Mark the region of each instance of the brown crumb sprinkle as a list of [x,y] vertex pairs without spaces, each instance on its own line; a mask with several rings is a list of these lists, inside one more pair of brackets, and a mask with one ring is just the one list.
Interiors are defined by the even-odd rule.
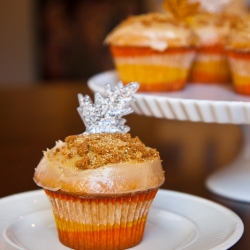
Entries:
[[124,162],[131,162],[135,163],[143,162],[146,160],[150,160],[159,157],[159,153],[154,149],[146,147],[140,140],[138,137],[132,138],[130,134],[124,134],[120,133],[110,134],[88,134],[68,136],[65,140],[66,146],[55,152],[56,155],[60,154],[65,156],[69,158],[76,156],[80,156],[80,160],[75,161],[75,167],[82,169],[86,169],[97,168],[109,164],[114,164]]

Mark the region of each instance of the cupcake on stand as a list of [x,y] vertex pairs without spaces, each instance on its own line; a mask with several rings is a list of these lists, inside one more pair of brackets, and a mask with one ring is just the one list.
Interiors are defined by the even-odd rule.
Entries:
[[190,27],[199,38],[200,45],[197,51],[197,55],[191,69],[190,82],[196,83],[217,84],[227,84],[231,83],[231,74],[225,50],[225,45],[229,35],[237,17],[235,14],[229,12],[225,12],[226,7],[230,4],[231,0],[220,1],[208,0],[200,0],[200,10],[192,16],[189,23]]
[[116,69],[119,77],[125,84],[132,81],[140,82],[140,86],[139,91],[159,92],[181,90],[186,86],[187,79],[196,53],[197,37],[187,25],[185,21],[198,7],[197,3],[191,4],[186,1],[181,9],[176,1],[168,0],[164,2],[165,13],[158,13],[154,12],[130,17],[117,26],[106,38],[104,43],[109,45]]

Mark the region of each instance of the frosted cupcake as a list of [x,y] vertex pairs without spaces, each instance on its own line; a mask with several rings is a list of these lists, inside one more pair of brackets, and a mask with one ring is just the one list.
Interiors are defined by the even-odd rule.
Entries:
[[232,74],[234,88],[237,93],[250,95],[250,16],[247,16],[239,19],[234,29],[232,30],[228,39],[226,48]]
[[140,87],[139,91],[170,91],[183,89],[185,87],[190,68],[195,55],[195,46],[197,42],[197,38],[191,30],[184,23],[177,20],[172,15],[157,13],[149,13],[130,17],[115,28],[105,39],[105,43],[109,45],[114,59],[115,66],[121,80],[125,83],[136,81],[140,83]]
[[216,83],[230,83],[230,71],[228,62],[224,47],[230,32],[233,20],[235,19],[231,16],[220,14],[203,12],[195,14],[190,21],[190,26],[194,31],[199,38],[200,46],[197,51],[197,55],[191,69],[190,82],[199,83],[207,83],[211,84]]
[[98,94],[95,95],[95,104],[93,104],[88,96],[79,96],[80,106],[78,110],[86,126],[86,132],[80,135],[69,136],[64,141],[58,141],[53,149],[45,151],[44,156],[35,171],[34,179],[36,183],[44,189],[51,203],[54,215],[59,238],[62,244],[74,249],[89,250],[123,250],[139,244],[142,239],[149,208],[159,188],[164,183],[164,175],[159,154],[156,150],[145,146],[137,137],[133,138],[127,133],[129,128],[123,124],[125,120],[120,117],[132,111],[129,105],[134,99],[133,94],[139,86],[135,83],[124,86],[120,83],[113,92],[108,86],[106,98]]

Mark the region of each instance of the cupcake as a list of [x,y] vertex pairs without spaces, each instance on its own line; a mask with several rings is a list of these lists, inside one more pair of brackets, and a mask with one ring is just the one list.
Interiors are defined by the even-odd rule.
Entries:
[[197,55],[191,69],[190,82],[197,83],[206,83],[210,84],[219,83],[231,83],[230,75],[230,71],[228,62],[224,47],[232,26],[233,17],[225,14],[221,14],[204,12],[200,12],[195,15],[190,20],[190,26],[194,31],[199,38],[200,45],[197,51]]
[[238,19],[238,21],[233,30],[232,30],[228,39],[226,48],[227,50],[227,54],[231,70],[234,88],[237,93],[250,95],[250,16],[246,16]]
[[157,13],[149,13],[136,16],[131,16],[116,27],[106,38],[104,43],[109,45],[119,77],[125,84],[132,81],[136,81],[140,83],[140,87],[139,91],[169,91],[180,90],[185,87],[190,68],[195,55],[195,47],[197,39],[193,32],[188,28],[184,22],[179,21],[169,14]]
[[88,96],[79,96],[80,106],[78,110],[86,126],[86,132],[79,135],[68,136],[65,140],[56,142],[55,147],[44,152],[44,156],[35,170],[34,179],[37,185],[43,188],[51,203],[60,242],[66,246],[78,250],[122,250],[133,247],[141,242],[149,209],[153,199],[164,180],[164,175],[159,154],[156,150],[145,146],[137,137],[132,137],[128,132],[129,128],[124,125],[125,120],[120,117],[133,111],[129,105],[134,99],[133,94],[139,86],[135,82],[124,86],[120,82],[113,92],[108,85],[106,98],[97,93],[94,105]]

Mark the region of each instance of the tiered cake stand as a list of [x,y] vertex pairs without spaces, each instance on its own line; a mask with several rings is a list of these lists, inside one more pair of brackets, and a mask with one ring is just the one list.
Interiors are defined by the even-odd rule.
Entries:
[[[245,141],[240,153],[234,162],[227,166],[217,171],[207,178],[206,185],[208,189],[214,193],[224,197],[239,201],[250,202],[250,112],[250,97],[235,94],[231,86],[196,84],[188,84],[184,90],[174,92],[162,93],[136,93],[137,100],[133,105],[134,110],[137,114],[160,118],[172,119],[184,121],[212,123],[229,124],[236,124],[240,125],[244,134]],[[104,93],[104,86],[108,83],[114,86],[119,80],[115,71],[108,71],[89,78],[88,85],[91,90],[100,93]]]

